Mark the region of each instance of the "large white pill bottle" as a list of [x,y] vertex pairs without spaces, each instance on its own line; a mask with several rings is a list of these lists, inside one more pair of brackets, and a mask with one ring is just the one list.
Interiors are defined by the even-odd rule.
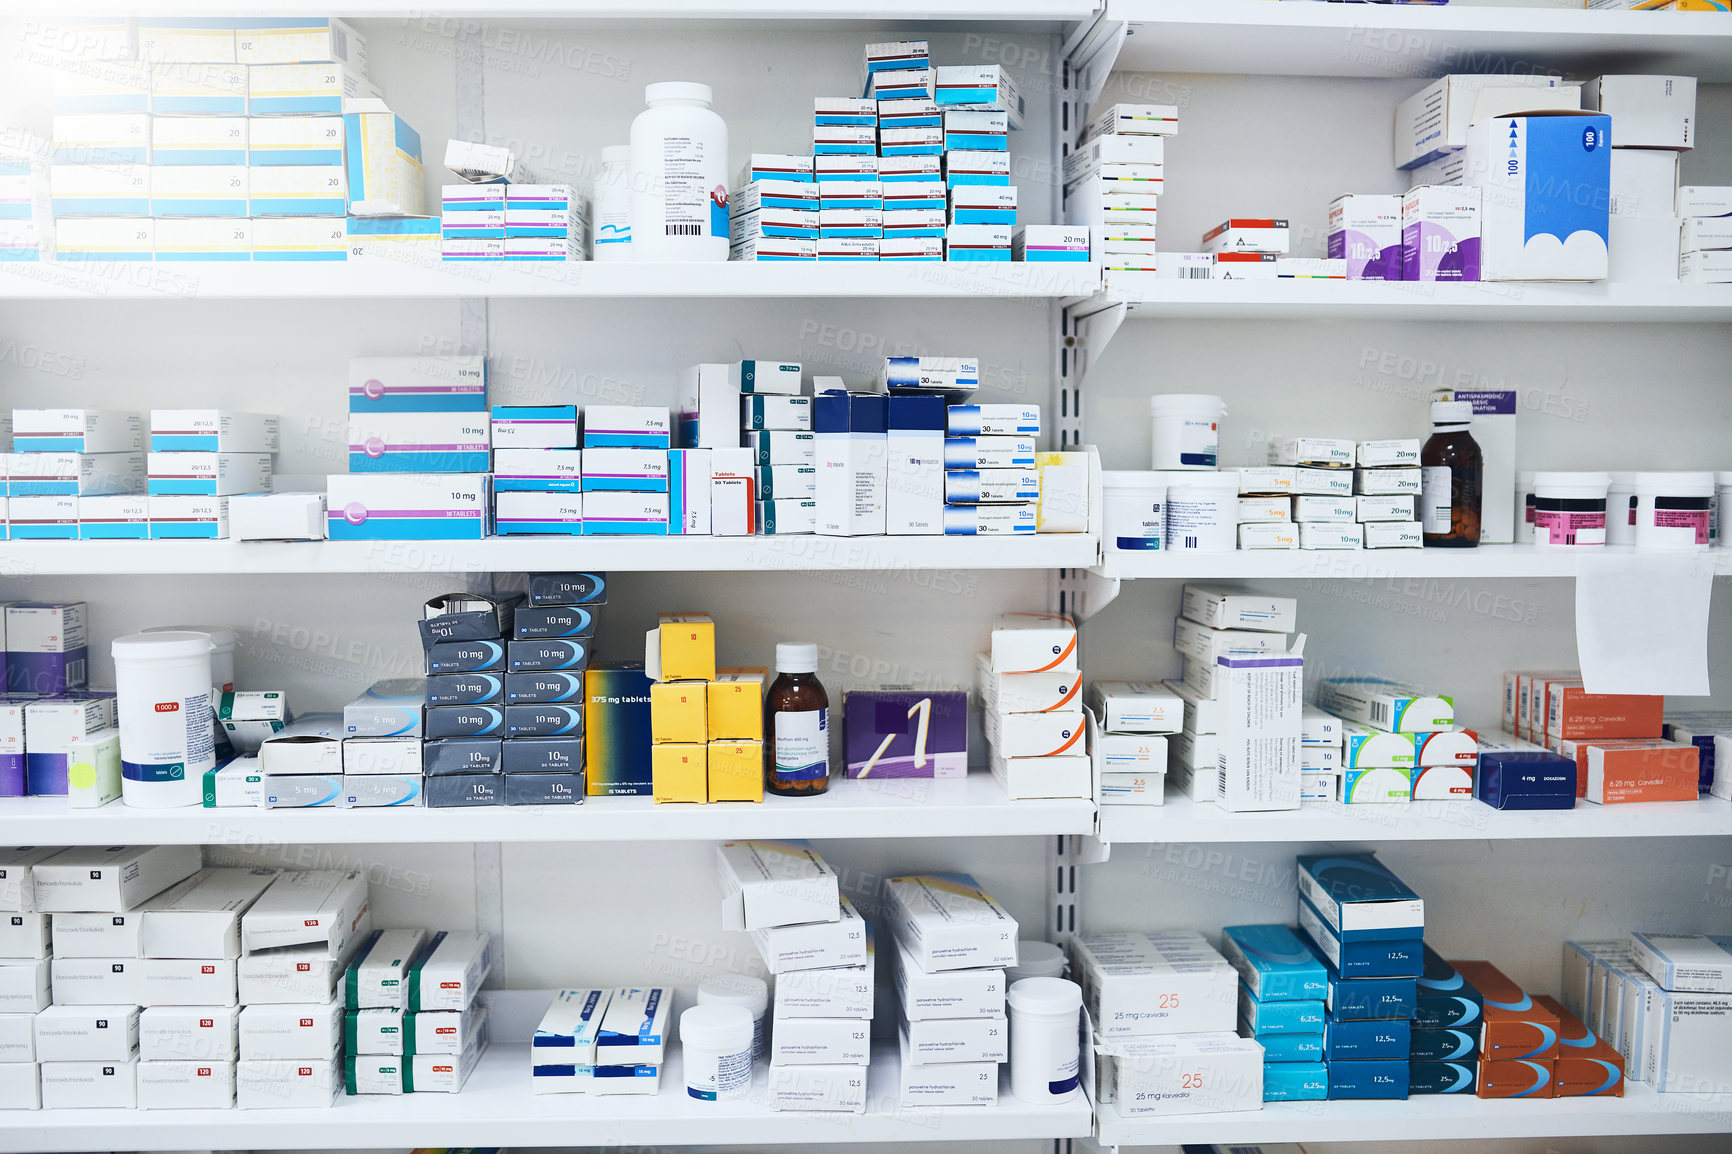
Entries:
[[634,119],[631,130],[631,259],[635,261],[727,261],[729,252],[728,133],[724,120],[711,109],[712,94],[709,85],[687,82],[663,82],[645,86],[647,109]]
[[125,635],[112,641],[122,765],[122,798],[128,806],[151,808],[194,806],[202,803],[202,776],[215,765],[214,734],[211,720],[212,642],[205,632],[167,632]]

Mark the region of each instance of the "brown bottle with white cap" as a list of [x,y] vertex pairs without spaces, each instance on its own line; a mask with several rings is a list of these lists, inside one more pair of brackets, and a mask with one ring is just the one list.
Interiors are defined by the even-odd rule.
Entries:
[[1420,508],[1424,546],[1431,547],[1475,547],[1479,544],[1483,485],[1483,455],[1470,432],[1473,413],[1471,401],[1439,401],[1431,403],[1432,434],[1421,449],[1422,494]]
[[826,792],[829,780],[828,697],[817,677],[817,645],[810,643],[780,643],[775,647],[778,676],[769,691],[766,712],[766,792],[788,796],[810,796]]

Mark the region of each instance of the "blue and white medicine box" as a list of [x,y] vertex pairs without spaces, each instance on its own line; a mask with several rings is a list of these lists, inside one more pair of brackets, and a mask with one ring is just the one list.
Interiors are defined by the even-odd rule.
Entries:
[[1325,1060],[1331,1063],[1344,1060],[1408,1060],[1411,1043],[1411,1026],[1409,1021],[1401,1019],[1347,1020],[1331,1018],[1325,1029]]
[[486,473],[490,467],[490,425],[485,415],[451,412],[400,412],[392,413],[351,413],[348,424],[349,468],[351,473],[386,472],[415,473]]
[[253,116],[297,116],[342,115],[344,98],[380,97],[379,90],[354,69],[329,63],[285,63],[250,66],[248,81],[248,115]]
[[559,990],[532,1037],[532,1089],[534,1093],[581,1092],[587,1089],[593,1075],[597,1035],[612,992],[599,989],[581,990]]
[[1299,1101],[1322,1101],[1328,1097],[1328,1070],[1322,1062],[1274,1062],[1266,1060],[1263,1070],[1264,1102]]
[[1309,901],[1327,927],[1343,941],[1422,939],[1424,927],[1424,901],[1371,853],[1304,855],[1297,859],[1300,896]]
[[479,540],[489,535],[491,507],[488,474],[379,473],[334,474],[327,478],[327,531],[330,540]]
[[1575,761],[1550,752],[1515,750],[1481,752],[1474,778],[1475,797],[1484,803],[1500,810],[1538,810],[1573,809],[1576,801],[1577,768]]
[[1223,930],[1222,953],[1240,974],[1247,990],[1260,1001],[1316,1000],[1320,1003],[1327,993],[1326,968],[1304,945],[1294,931],[1284,924],[1228,926]]
[[353,357],[349,363],[349,412],[354,413],[404,412],[487,412],[485,359],[480,356],[430,356],[422,357]]
[[1324,998],[1299,1001],[1265,1001],[1257,998],[1242,984],[1239,999],[1239,1020],[1257,1036],[1280,1034],[1314,1034],[1323,1031],[1326,1017]]
[[324,166],[341,167],[345,161],[344,119],[340,116],[297,116],[293,117],[254,117],[247,120],[246,163],[253,167],[294,166]]
[[344,114],[349,195],[356,215],[421,215],[425,205],[421,141],[418,133],[399,117],[389,112],[348,112]]
[[1386,1099],[1405,1100],[1409,1095],[1409,1062],[1403,1060],[1349,1060],[1328,1063],[1329,1100],[1368,1099]]
[[1265,1064],[1297,1062],[1321,1062],[1324,1056],[1323,1045],[1324,1036],[1320,1027],[1315,1033],[1272,1033],[1252,1034],[1249,1024],[1241,1020],[1239,1026],[1240,1036],[1252,1036],[1264,1049]]
[[496,406],[491,409],[492,442],[494,447],[504,449],[576,449],[578,442],[578,418],[576,406],[570,405],[534,406]]
[[671,446],[671,421],[669,408],[654,406],[587,405],[583,413],[583,448],[623,448],[668,450]]
[[1612,118],[1602,113],[1556,110],[1492,117],[1469,127],[1467,170],[1470,181],[1484,186],[1481,216],[1481,280],[1602,280],[1607,277],[1612,131]]
[[1330,969],[1326,1007],[1332,1021],[1349,1021],[1390,1018],[1411,1020],[1417,1005],[1416,979],[1410,978],[1344,978]]
[[1412,1029],[1409,1056],[1411,1061],[1475,1061],[1479,1053],[1479,1035],[1477,1029],[1466,1029],[1444,1028],[1440,1029]]
[[1324,923],[1315,908],[1302,895],[1299,910],[1300,930],[1329,965],[1348,978],[1391,977],[1418,977],[1423,968],[1423,944],[1421,938],[1354,940],[1344,942]]
[[1423,970],[1417,982],[1417,1004],[1414,1023],[1416,1029],[1437,1029],[1446,1028],[1478,1030],[1483,1017],[1483,997],[1449,962],[1428,945],[1424,947]]

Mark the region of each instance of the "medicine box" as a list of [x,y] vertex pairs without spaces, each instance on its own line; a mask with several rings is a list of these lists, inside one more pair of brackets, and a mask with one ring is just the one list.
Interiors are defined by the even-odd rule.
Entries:
[[776,1067],[799,1065],[843,1065],[866,1066],[870,1059],[870,1021],[854,1018],[794,1017],[774,1020],[769,1051],[770,1063]]
[[769,679],[767,670],[756,668],[719,668],[707,689],[708,736],[712,740],[759,741],[763,740],[763,698]]
[[924,692],[893,687],[876,690],[854,690],[844,694],[844,748],[848,777],[911,777],[952,778],[966,775],[968,715],[966,695],[959,691]]
[[1535,1001],[1519,986],[1490,963],[1481,961],[1451,961],[1456,970],[1482,994],[1484,1015],[1481,1045],[1483,1059],[1492,1059],[1546,1062],[1557,1057],[1559,1021],[1556,1015]]
[[965,1062],[922,1064],[915,1059],[906,1031],[900,1031],[901,1062],[897,1088],[899,1104],[904,1107],[936,1106],[990,1106],[996,1104],[999,1066],[997,1062]]
[[839,919],[795,925],[768,927],[753,931],[754,943],[772,973],[863,965],[870,955],[870,929],[845,897],[838,902]]
[[1299,904],[1299,928],[1307,941],[1335,972],[1348,979],[1396,977],[1418,977],[1423,968],[1422,941],[1418,936],[1402,939],[1365,939],[1345,941],[1322,921],[1321,915],[1302,895]]
[[1219,629],[1243,629],[1284,633],[1294,632],[1296,625],[1296,599],[1245,594],[1193,585],[1185,585],[1180,613],[1192,622]]
[[200,855],[197,846],[83,847],[69,849],[33,866],[36,909],[47,912],[103,911],[118,913],[132,909],[198,871]]
[[238,1019],[241,1009],[238,1005],[222,1007],[144,1007],[139,1018],[139,1055],[146,1062],[177,1060],[182,1061],[233,1062],[238,1054]]
[[1574,761],[1546,750],[1482,750],[1474,779],[1475,797],[1496,809],[1527,810],[1573,808],[1577,797],[1578,768]]
[[326,1058],[342,1046],[344,1031],[344,1014],[342,1002],[250,1005],[242,1008],[238,1021],[239,1053],[241,1060],[312,1060]]
[[804,1017],[870,1019],[873,1009],[875,982],[873,938],[868,934],[868,962],[860,966],[788,972],[778,976],[774,986],[773,1019]]
[[[1265,1001],[1254,996],[1247,988],[1241,987],[1238,1006],[1239,1028],[1262,1041],[1265,1037],[1285,1035],[1316,1035],[1325,1028],[1325,1003],[1323,997],[1305,1000]],[[1321,985],[1321,992],[1326,993],[1326,983]]]
[[1424,901],[1370,853],[1336,855],[1301,855],[1297,860],[1300,895],[1318,912],[1325,926],[1344,941],[1412,939],[1424,936]]
[[1558,111],[1494,117],[1477,122],[1469,130],[1469,171],[1483,178],[1481,272],[1483,280],[1602,280],[1607,276],[1611,154],[1610,117],[1596,113]]
[[1394,150],[1397,169],[1412,169],[1469,145],[1469,126],[1505,114],[1540,109],[1580,109],[1582,88],[1554,76],[1506,71],[1486,75],[1452,74],[1438,79],[1398,105],[1394,117]]
[[104,1061],[47,1062],[40,1065],[42,1106],[49,1109],[94,1108],[133,1108],[137,1106],[136,1087],[138,1061],[133,1059],[124,1062]]
[[806,841],[742,841],[722,843],[717,849],[718,874],[723,890],[722,920],[723,928],[752,930],[814,922],[835,922],[841,917],[839,883],[835,873]]
[[1277,924],[1230,926],[1222,930],[1222,954],[1239,973],[1248,991],[1261,1001],[1320,1000],[1327,994],[1324,967],[1287,926]]
[[1182,728],[1183,703],[1179,697],[1158,683],[1142,682],[1095,682],[1089,687],[1088,700],[1089,706],[1101,720],[1103,730],[1115,733],[1176,733]]
[[1077,632],[1074,623],[1067,617],[1043,614],[1014,613],[999,615],[994,621],[989,648],[991,667],[998,674],[1060,672],[1075,673],[1077,669]]
[[1637,932],[1630,935],[1629,948],[1635,963],[1665,990],[1685,993],[1732,994],[1732,938],[1687,934],[1670,934]]
[[888,918],[897,936],[923,970],[931,972],[956,969],[1013,965],[1016,961],[1017,922],[969,875],[957,873],[887,878],[883,886]]
[[243,1004],[323,1003],[331,1000],[343,973],[342,962],[329,956],[328,948],[320,944],[243,955],[235,964],[239,1001]]
[[236,1106],[241,1109],[327,1108],[343,1090],[342,1064],[334,1059],[329,1060],[243,1061],[236,1064]]
[[1237,1037],[1227,1031],[1160,1038],[1117,1039],[1096,1045],[1096,1065],[1099,1097],[1123,1116],[1133,1117],[1257,1110],[1263,1108],[1263,1049],[1256,1041]]
[[1004,1018],[1007,984],[1004,970],[995,968],[976,968],[938,972],[926,971],[902,942],[896,941],[893,959],[895,985],[900,1013],[911,1022],[934,1018]]
[[339,474],[327,477],[327,531],[331,540],[477,540],[487,535],[491,511],[490,478],[484,472],[464,474],[417,473]]
[[906,1044],[907,1061],[917,1065],[986,1062],[1001,1063],[1009,1060],[1008,1023],[1003,1019],[979,1018],[906,1020],[899,1020],[899,1027]]
[[487,413],[484,357],[476,356],[430,356],[426,357],[353,357],[349,362],[349,409],[350,413],[453,411]]
[[491,968],[493,955],[490,936],[484,933],[462,933],[439,931],[416,957],[408,972],[408,1011],[466,1010],[474,999]]
[[324,870],[320,871],[291,871],[280,876],[242,917],[242,948],[245,953],[303,945],[322,945],[331,959],[345,956],[350,942],[365,936],[372,927],[366,875],[359,871]]
[[1145,933],[1130,932],[1081,935],[1073,941],[1073,963],[1089,1015],[1101,1037],[1113,1038],[1139,1035],[1230,1031],[1235,1021],[1239,978],[1232,965],[1194,931],[1162,931]]
[[139,956],[144,958],[223,959],[240,956],[240,919],[279,876],[278,870],[264,868],[211,868],[203,869],[179,885],[145,903],[140,917]]

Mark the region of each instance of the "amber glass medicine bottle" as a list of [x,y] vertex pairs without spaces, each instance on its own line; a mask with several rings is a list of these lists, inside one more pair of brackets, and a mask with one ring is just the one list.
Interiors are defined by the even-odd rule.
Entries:
[[769,793],[788,796],[813,796],[827,791],[829,776],[828,697],[817,677],[817,645],[809,643],[779,643],[776,648],[777,677],[770,688],[766,708],[768,741],[765,788]]
[[1422,476],[1421,518],[1424,545],[1430,547],[1475,547],[1479,544],[1483,482],[1483,460],[1481,449],[1469,433],[1473,413],[1471,401],[1442,401],[1431,403],[1432,433],[1422,448],[1420,460]]

